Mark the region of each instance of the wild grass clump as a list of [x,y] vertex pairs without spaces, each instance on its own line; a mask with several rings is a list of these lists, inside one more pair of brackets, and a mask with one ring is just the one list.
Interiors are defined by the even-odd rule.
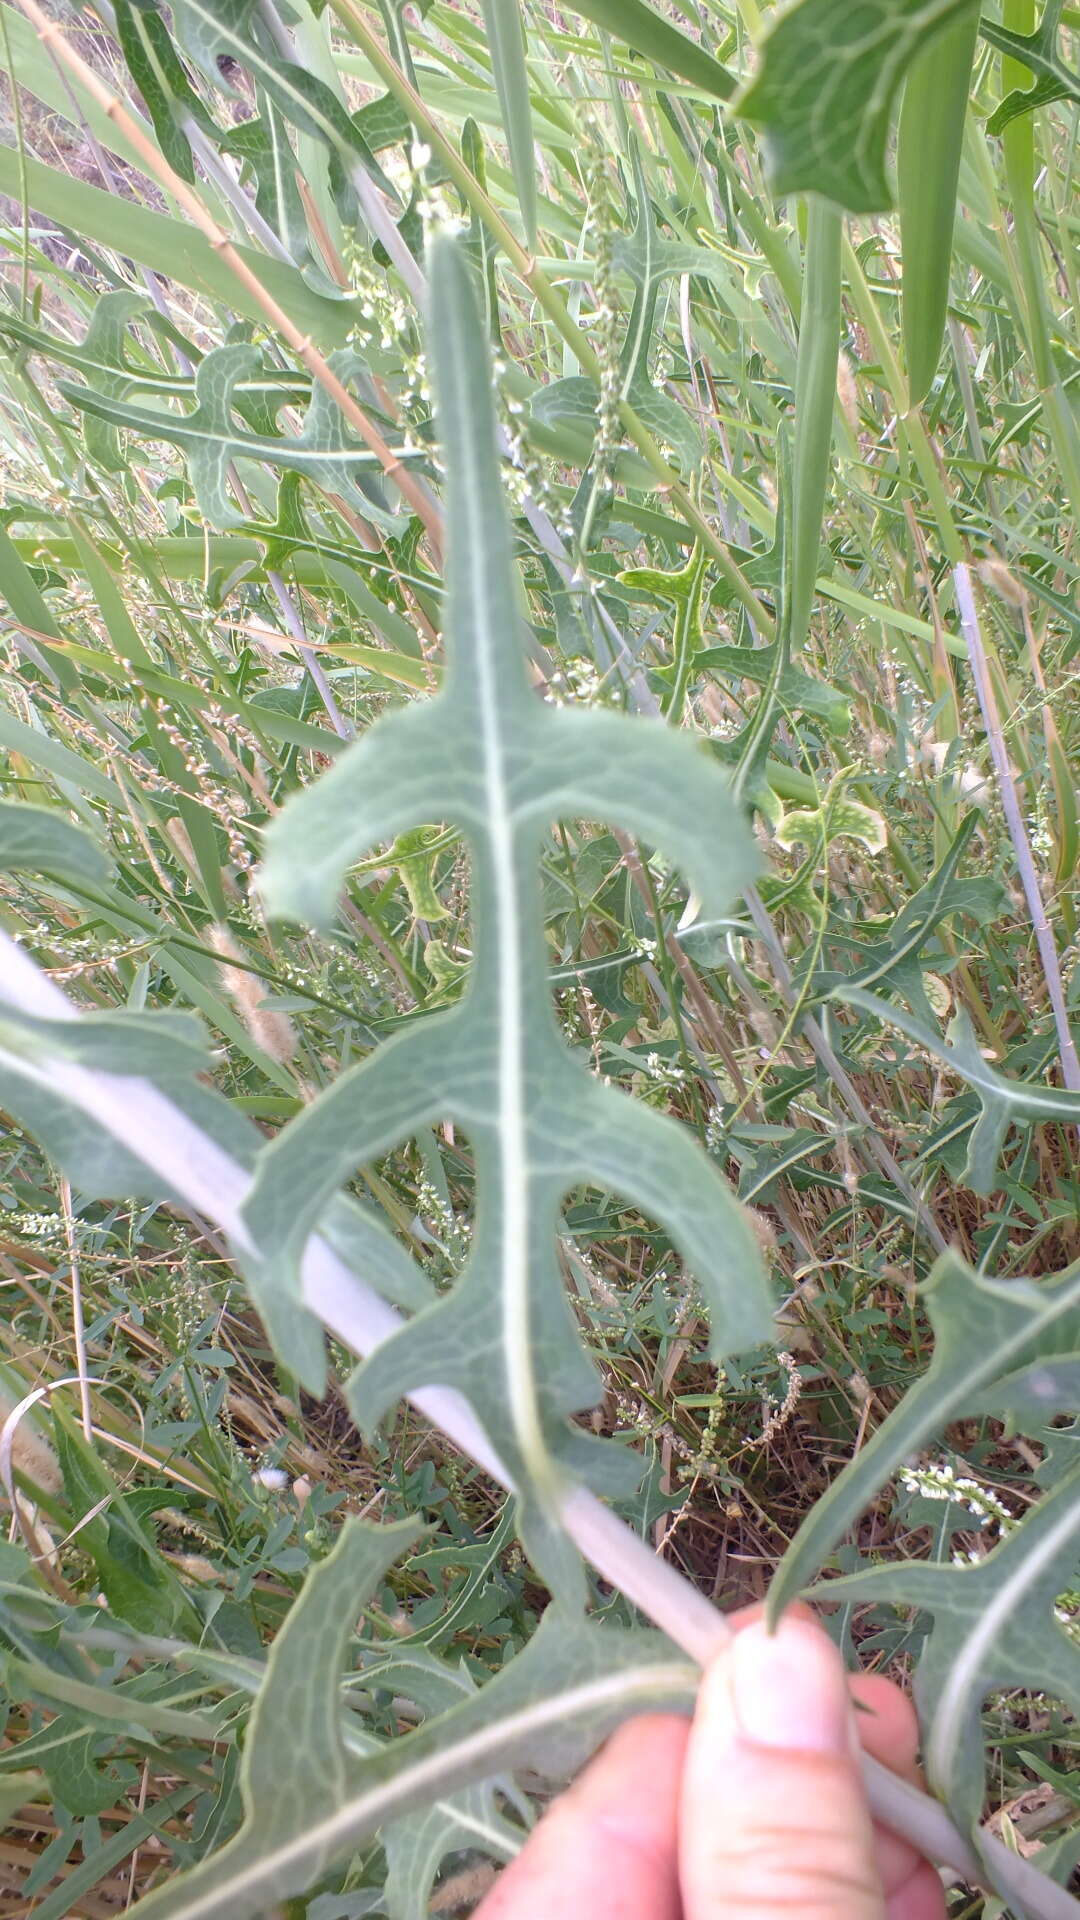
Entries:
[[[532,1822],[533,1712],[625,1666],[618,1716],[654,1697],[657,1623],[693,1664],[725,1608],[831,1581],[827,1618],[849,1657],[914,1680],[931,1788],[950,1811],[953,1914],[1051,1913],[1080,1856],[1077,1380],[1080,1322],[1078,385],[1075,9],[895,7],[859,49],[840,0],[682,6],[503,4],[98,5],[94,16],[3,0],[5,266],[0,281],[0,1477],[9,1527],[0,1555],[2,1914],[387,1913],[470,1910]],[[290,1676],[306,1672],[323,1709],[306,1752],[288,1737]],[[259,1782],[291,1747],[288,1822],[269,1830]],[[326,1842],[310,1795],[321,1766],[346,1783]],[[1005,1624],[976,1658],[966,1626],[976,1589]],[[445,1771],[414,1802],[409,1757],[429,1740]],[[454,1770],[460,1727],[491,1740],[468,1780]],[[515,1687],[525,1732],[498,1746]]]

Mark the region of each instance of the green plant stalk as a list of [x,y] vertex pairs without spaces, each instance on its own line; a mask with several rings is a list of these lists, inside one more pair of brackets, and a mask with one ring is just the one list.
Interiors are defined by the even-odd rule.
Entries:
[[480,0],[503,123],[527,242],[535,250],[537,235],[537,196],[529,79],[525,50],[524,27],[518,0]]
[[784,621],[783,652],[786,657],[802,648],[808,636],[816,582],[831,459],[840,337],[843,216],[832,204],[813,196],[809,200],[795,395],[795,428],[792,460],[791,545],[790,583]]
[[844,274],[853,302],[881,365],[887,387],[898,414],[902,416],[909,447],[937,527],[943,550],[951,564],[957,564],[964,558],[964,548],[954,521],[950,504],[931,444],[918,412],[906,413],[907,385],[856,253],[849,239],[844,237]]
[[27,158],[23,127],[21,89],[17,82],[13,65],[6,7],[0,17],[0,31],[3,39],[4,63],[7,71],[14,125],[15,145],[18,157],[18,199],[20,210],[22,234],[19,298],[19,313],[25,319],[28,307],[29,289],[29,225],[30,207],[27,176]]
[[[439,158],[470,207],[483,220],[563,340],[570,347],[583,371],[599,385],[601,364],[586,334],[575,323],[564,301],[473,176],[410,82],[379,42],[351,0],[329,0],[333,11],[361,48],[377,75],[403,106],[410,119]],[[696,505],[690,493],[662,453],[649,429],[626,399],[619,403],[619,414],[626,431],[658,482],[658,486],[679,512],[688,528],[701,540],[741,604],[766,638],[774,637],[775,623],[743,572]]]
[[[1077,158],[1078,130],[1074,115],[1071,137],[1061,167],[1051,167],[1048,176],[1049,189],[1054,198],[1055,221],[1060,234],[1075,230],[1075,221],[1067,209],[1071,205],[1070,190],[1075,191],[1075,162]],[[1075,249],[1067,246],[1060,250],[1061,266],[1067,289],[1066,304],[1074,315],[1080,309],[1080,274]]]
[[902,242],[902,319],[908,377],[908,410],[921,405],[929,392],[940,357],[947,312],[958,177],[969,88],[978,32],[978,8],[974,9],[935,37],[909,68],[899,122],[897,158],[898,192]]
[[755,42],[760,36],[763,24],[761,8],[757,0],[737,0],[737,7],[739,16],[746,30]]
[[[1033,115],[1023,113],[1009,122],[1002,134],[1006,177],[1013,213],[1013,234],[1021,303],[1026,316],[1028,344],[1056,457],[1069,495],[1074,523],[1080,515],[1080,434],[1067,396],[1063,393],[1052,353],[1046,282],[1035,207],[1035,136]],[[1025,34],[1035,30],[1035,0],[1004,0],[1003,25],[1010,31]],[[1028,84],[1028,69],[1021,63],[1003,54],[1001,67],[1003,92]]]

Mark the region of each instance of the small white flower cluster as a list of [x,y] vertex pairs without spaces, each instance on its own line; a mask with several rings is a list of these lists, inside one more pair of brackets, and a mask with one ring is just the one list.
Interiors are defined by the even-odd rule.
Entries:
[[148,940],[133,942],[119,938],[109,941],[64,932],[65,938],[58,938],[58,923],[40,921],[16,930],[12,936],[17,944],[36,946],[48,951],[53,960],[63,960],[64,966],[50,965],[48,969],[51,979],[69,978],[96,967],[108,966],[118,959],[140,952],[151,944]]
[[419,1184],[416,1195],[418,1220],[423,1224],[425,1236],[438,1252],[434,1263],[425,1262],[425,1266],[440,1278],[443,1268],[453,1274],[463,1266],[469,1251],[473,1229],[469,1220],[452,1209],[430,1181],[424,1179]]
[[555,993],[555,1002],[562,1032],[571,1044],[584,1044],[593,1051],[594,1065],[599,1065],[598,1045],[600,1037],[601,1015],[594,997],[585,982],[579,978],[577,982]]
[[1049,817],[1048,788],[1040,787],[1037,792],[1034,818],[1029,822],[1028,829],[1032,850],[1038,860],[1046,867],[1054,864],[1055,844]]
[[448,185],[422,180],[418,174],[416,182],[417,189],[416,206],[425,230],[425,236],[429,237],[436,232],[460,233],[464,230],[463,223],[454,210]]
[[[94,762],[118,760],[135,776],[142,791],[190,798],[190,789],[171,779],[140,754],[101,731],[52,696],[44,687],[35,687],[34,707],[51,706],[66,731],[93,749]],[[199,772],[206,764],[185,753],[180,728],[173,726],[174,743],[199,785],[199,800],[213,813],[228,836],[237,864],[245,870],[255,862],[243,839],[244,824],[232,788],[212,774]],[[226,716],[216,704],[209,701],[203,709],[203,718],[208,726],[219,726],[235,745],[250,746],[257,755],[259,748],[254,736],[232,715]],[[127,847],[137,846],[126,829],[125,816],[120,816],[119,830]],[[133,717],[143,711],[150,702],[137,698],[128,703]],[[133,662],[122,657],[120,661],[133,684],[137,678]],[[160,719],[171,711],[162,700],[153,703]],[[220,616],[211,613],[211,619],[215,624]],[[117,810],[108,809],[114,820]]]
[[567,657],[550,675],[549,682],[555,705],[592,705],[597,703],[603,698],[604,684],[599,671],[593,661],[583,656]]
[[[526,403],[508,390],[507,377],[511,367],[501,354],[496,353],[493,364],[504,452],[503,476],[509,497],[519,509],[536,508],[549,519],[562,543],[572,550],[576,539],[575,525],[568,506],[553,481],[559,470],[556,463],[538,456],[529,444],[526,432],[529,409]],[[573,586],[595,598],[595,586],[590,576],[579,571]]]
[[[173,1281],[170,1291],[170,1303],[174,1314],[176,1351],[181,1353],[194,1346],[211,1315],[216,1316],[221,1309],[206,1285],[203,1267],[197,1252],[190,1244],[183,1255],[179,1274]],[[186,1386],[187,1368],[177,1374],[180,1403],[187,1414],[191,1409]],[[228,1414],[223,1409],[222,1425],[228,1433]]]
[[[561,497],[549,478],[547,465],[530,447],[525,436],[525,417],[527,410],[523,403],[499,394],[505,458],[503,474],[508,496],[520,511],[536,506],[549,519],[565,545],[572,547],[575,537],[573,522]],[[592,591],[591,583],[577,582],[582,586]]]
[[581,316],[601,367],[596,441],[594,455],[598,472],[606,470],[623,439],[619,411],[622,394],[622,372],[619,348],[619,302],[614,273],[614,244],[619,219],[606,154],[601,140],[596,135],[586,169],[586,187],[589,203],[589,222],[594,238],[594,252],[592,282],[596,297],[596,309]]
[[662,392],[667,382],[673,378],[675,367],[675,357],[668,343],[661,343],[657,351],[652,374],[652,382],[655,389]]
[[676,1476],[679,1481],[693,1485],[702,1479],[714,1482],[725,1474],[726,1460],[716,1458],[722,1436],[722,1429],[727,1410],[723,1390],[727,1377],[720,1371],[718,1378],[716,1397],[708,1410],[704,1426],[699,1429],[698,1447],[687,1465],[679,1468]]
[[794,1356],[786,1350],[778,1349],[776,1355],[777,1364],[784,1370],[785,1386],[783,1398],[778,1400],[772,1393],[763,1402],[763,1428],[757,1443],[760,1447],[768,1443],[787,1426],[798,1405],[802,1389],[802,1376]]
[[370,336],[376,333],[384,350],[400,347],[404,341],[411,339],[415,331],[415,316],[401,295],[392,276],[375,264],[369,252],[355,244],[347,249],[345,262],[353,289],[357,297],[355,308],[360,324],[357,330]]
[[896,694],[902,698],[905,706],[907,723],[912,731],[920,734],[926,730],[930,711],[924,688],[915,680],[903,655],[886,642],[879,653],[879,661],[886,675],[891,676]]
[[650,1079],[659,1086],[670,1089],[676,1089],[685,1083],[686,1073],[684,1068],[662,1057],[655,1051],[650,1051],[646,1056],[645,1069]]
[[[201,745],[196,748],[184,730],[183,718],[162,696],[139,700],[139,710],[153,709],[159,729],[183,764],[201,799],[205,801],[226,834],[230,857],[238,872],[244,872],[255,863],[247,840],[247,825],[243,811],[238,811],[237,798],[228,781],[212,766]],[[258,745],[219,707],[211,703],[203,711],[208,731],[216,728],[236,744]],[[122,664],[135,676],[133,664],[126,661]]]
[[1007,1533],[1015,1524],[1014,1517],[995,1493],[969,1476],[959,1475],[953,1465],[946,1461],[936,1461],[921,1467],[906,1467],[900,1470],[899,1481],[906,1490],[917,1493],[927,1500],[954,1503],[965,1508],[981,1528],[994,1523]]
[[64,1244],[66,1235],[65,1224],[62,1214],[38,1213],[27,1210],[0,1208],[0,1221],[5,1232],[25,1241],[36,1241],[59,1247]]
[[628,1391],[616,1391],[614,1397],[615,1431],[636,1434],[647,1442],[658,1443],[667,1440],[670,1444],[673,1452],[680,1460],[692,1464],[695,1458],[694,1451],[677,1432],[663,1413],[651,1407]]

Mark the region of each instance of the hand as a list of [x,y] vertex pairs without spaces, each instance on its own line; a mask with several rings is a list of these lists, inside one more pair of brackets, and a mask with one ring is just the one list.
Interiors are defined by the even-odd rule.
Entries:
[[704,1674],[693,1724],[673,1715],[646,1716],[624,1724],[570,1790],[556,1802],[478,1910],[474,1920],[794,1920],[945,1920],[945,1901],[938,1875],[905,1841],[871,1823],[856,1757],[858,1746],[909,1779],[917,1780],[915,1714],[898,1687],[876,1675],[846,1676],[839,1654],[809,1614],[795,1609],[770,1636],[756,1614],[735,1622],[736,1636]]

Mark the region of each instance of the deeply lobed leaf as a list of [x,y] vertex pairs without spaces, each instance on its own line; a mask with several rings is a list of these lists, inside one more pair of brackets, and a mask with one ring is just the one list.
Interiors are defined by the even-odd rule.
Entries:
[[611,714],[553,712],[530,691],[524,669],[518,595],[497,468],[489,370],[475,348],[479,325],[463,256],[444,238],[429,249],[436,391],[448,479],[447,674],[438,698],[377,723],[319,784],[291,803],[269,833],[262,889],[271,910],[326,920],[348,863],[421,821],[451,821],[471,848],[475,959],[468,994],[453,1012],[413,1026],[345,1075],[264,1151],[246,1217],[261,1255],[252,1270],[281,1341],[300,1315],[298,1277],[302,1249],[328,1198],[353,1171],[428,1124],[449,1117],[468,1131],[477,1165],[477,1227],[469,1261],[452,1291],[409,1324],[366,1363],[351,1389],[351,1403],[368,1425],[413,1387],[438,1381],[466,1394],[527,1498],[527,1531],[546,1571],[560,1581],[570,1576],[548,1516],[556,1472],[578,1473],[596,1450],[565,1418],[595,1400],[598,1384],[580,1346],[553,1255],[559,1203],[568,1190],[591,1181],[639,1202],[661,1220],[700,1279],[711,1309],[714,1354],[755,1344],[769,1333],[767,1300],[754,1235],[699,1148],[672,1121],[630,1104],[593,1080],[565,1049],[552,1016],[536,869],[544,830],[561,817],[609,818],[663,846],[685,868],[708,913],[718,914],[755,870],[751,846],[717,767],[669,729]]

